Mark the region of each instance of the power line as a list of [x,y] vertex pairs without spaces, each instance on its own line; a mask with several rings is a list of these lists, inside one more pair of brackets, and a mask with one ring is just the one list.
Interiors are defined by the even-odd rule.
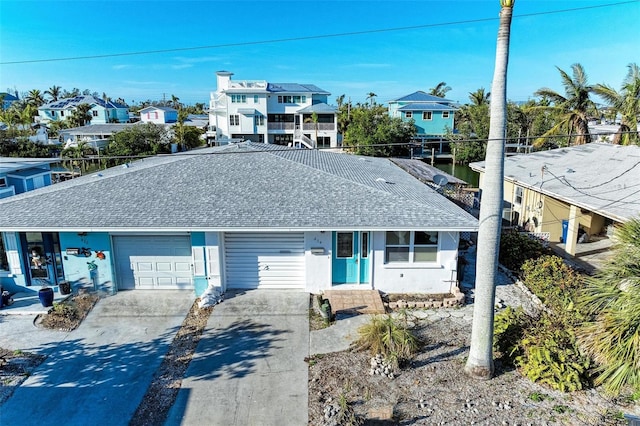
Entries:
[[[108,54],[92,55],[29,60],[0,62],[0,65],[9,65],[37,63],[67,61],[143,55],[223,48],[245,46],[281,43],[309,40],[344,37],[379,33],[405,31],[419,29],[449,26],[483,22],[496,21],[500,18],[492,18],[482,18],[458,21],[430,24],[358,31],[284,38],[221,44],[214,45],[196,46],[177,48],[139,51]],[[556,10],[552,11],[538,12],[518,15],[514,15],[513,18],[522,18],[536,16],[566,13],[584,10],[611,7],[640,2],[640,0],[631,0],[620,2]]]

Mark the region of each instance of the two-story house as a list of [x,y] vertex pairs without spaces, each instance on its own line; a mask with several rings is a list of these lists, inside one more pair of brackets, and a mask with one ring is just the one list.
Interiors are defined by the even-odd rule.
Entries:
[[207,139],[210,144],[224,144],[231,140],[249,140],[254,142],[294,146],[304,146],[311,148],[337,147],[337,109],[327,104],[327,99],[330,93],[312,84],[284,83],[272,83],[265,81],[232,81],[233,72],[221,71],[217,73],[217,90],[211,93]]
[[448,146],[448,142],[444,138],[448,131],[454,131],[454,117],[457,110],[457,105],[454,101],[428,94],[423,91],[417,91],[408,95],[388,101],[389,113],[390,117],[398,117],[407,122],[413,120],[417,133],[413,140],[420,143],[424,152],[430,151],[434,147],[437,153],[444,153],[449,151]]
[[129,121],[129,112],[127,106],[110,100],[104,100],[91,95],[82,95],[74,97],[62,99],[45,104],[38,108],[38,114],[40,122],[47,123],[52,121],[63,120],[67,119],[78,106],[82,104],[89,104],[91,108],[88,113],[92,117],[89,124],[126,123]]

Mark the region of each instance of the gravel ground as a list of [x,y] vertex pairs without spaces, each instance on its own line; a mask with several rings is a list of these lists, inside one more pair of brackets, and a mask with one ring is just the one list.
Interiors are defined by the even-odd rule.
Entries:
[[[394,378],[371,373],[372,363],[379,367],[378,362],[368,353],[348,351],[313,357],[309,363],[309,424],[314,426],[350,424],[395,425],[626,425],[623,413],[640,414],[640,407],[636,404],[606,398],[596,390],[582,391],[566,394],[533,383],[512,369],[506,369],[497,363],[495,377],[487,381],[475,380],[466,376],[463,371],[469,348],[473,302],[473,277],[475,254],[472,250],[466,257],[468,263],[462,285],[467,295],[467,306],[458,309],[416,310],[416,331],[425,345],[409,366],[392,372]],[[535,313],[539,306],[522,287],[514,284],[515,277],[501,269],[496,290],[496,309],[522,306],[527,313]]]

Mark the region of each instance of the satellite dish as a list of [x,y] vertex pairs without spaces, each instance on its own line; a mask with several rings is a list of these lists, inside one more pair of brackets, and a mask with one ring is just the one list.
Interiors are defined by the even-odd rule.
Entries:
[[446,176],[438,174],[435,174],[432,179],[435,184],[441,187],[446,185],[449,182]]

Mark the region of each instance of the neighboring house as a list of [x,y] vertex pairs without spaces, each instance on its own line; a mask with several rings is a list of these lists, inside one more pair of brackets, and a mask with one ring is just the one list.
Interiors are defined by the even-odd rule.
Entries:
[[249,140],[255,142],[293,146],[320,147],[338,147],[337,118],[337,109],[327,104],[329,93],[312,84],[282,83],[270,83],[266,81],[232,81],[232,72],[221,71],[217,73],[217,90],[211,93],[209,128],[207,139],[210,144],[224,144],[231,140]]
[[[504,203],[503,218],[506,224],[520,226],[532,232],[547,233],[550,241],[566,243],[566,251],[572,255],[576,255],[576,245],[579,235],[585,233],[590,236],[609,234],[612,226],[640,216],[640,192],[637,187],[640,180],[640,147],[614,145],[602,143],[590,143],[583,145],[519,155],[505,158],[504,177]],[[482,190],[485,177],[484,161],[470,164],[471,168],[480,173],[480,189]]]
[[52,184],[50,164],[59,161],[58,159],[15,158],[13,157],[0,157],[0,199],[47,186]]
[[109,100],[106,101],[100,98],[90,95],[83,95],[74,97],[62,99],[45,104],[38,108],[39,121],[46,124],[51,121],[67,119],[80,104],[88,104],[92,107],[88,113],[91,117],[90,125],[103,124],[115,122],[120,123],[127,123],[129,119],[128,106]]
[[140,121],[144,123],[165,124],[176,123],[178,119],[178,111],[175,109],[170,107],[150,106],[144,108],[139,111],[140,117]]
[[454,117],[457,110],[457,105],[454,101],[428,94],[422,91],[417,91],[400,98],[388,101],[389,113],[390,116],[400,118],[406,122],[413,121],[417,132],[414,140],[420,143],[426,156],[433,146],[438,153],[448,152],[448,142],[443,139],[448,131],[453,132],[454,128]]
[[[477,220],[387,159],[252,143],[242,143],[204,149],[197,155],[178,155],[155,157],[74,179],[0,202],[0,230],[6,243],[10,277],[3,278],[4,287],[18,288],[33,283],[35,278],[45,278],[54,285],[62,279],[110,292],[133,289],[187,289],[199,296],[209,285],[224,289],[292,289],[318,292],[328,289],[376,289],[387,292],[448,293],[456,287],[459,233],[477,231]],[[45,265],[33,261],[32,255],[49,259]]]
[[2,100],[1,109],[5,110],[11,107],[12,104],[19,101],[19,99],[16,92],[15,96],[6,92],[1,92],[0,95],[0,99]]
[[65,148],[76,146],[81,142],[85,142],[97,152],[108,145],[110,136],[117,132],[136,125],[137,124],[117,123],[111,123],[107,124],[97,124],[60,130],[59,133],[60,140]]

